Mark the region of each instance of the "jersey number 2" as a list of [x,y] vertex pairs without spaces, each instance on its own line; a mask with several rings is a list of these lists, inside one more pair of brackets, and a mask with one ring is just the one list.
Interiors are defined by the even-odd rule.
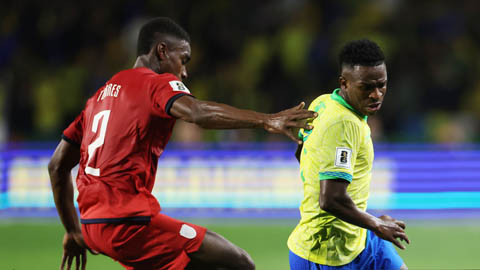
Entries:
[[94,116],[92,127],[92,131],[96,134],[98,128],[100,119],[102,118],[99,134],[96,140],[91,143],[88,147],[88,156],[87,165],[85,168],[85,173],[96,176],[100,176],[100,168],[93,168],[88,166],[90,160],[95,153],[96,149],[102,146],[104,143],[106,131],[108,120],[109,120],[110,110],[105,110],[98,113]]

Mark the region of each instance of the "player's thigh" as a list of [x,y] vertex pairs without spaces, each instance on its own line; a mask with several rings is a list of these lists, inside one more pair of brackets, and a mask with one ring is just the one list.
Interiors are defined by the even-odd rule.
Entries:
[[380,238],[370,231],[368,231],[367,245],[366,250],[370,246],[372,247],[371,252],[373,252],[376,258],[375,262],[376,266],[376,269],[399,269],[403,270],[408,269],[392,243]]
[[316,270],[320,269],[321,266],[305,259],[297,255],[291,251],[289,251],[289,260],[290,270]]
[[112,252],[110,256],[124,265],[134,269],[182,269],[187,265],[190,260],[188,254],[197,251],[202,244],[206,229],[197,225],[181,221],[159,213],[153,217],[149,223],[138,227],[129,225],[118,225],[112,238],[111,245]]
[[217,233],[207,230],[201,246],[198,251],[189,254],[191,261],[187,269],[203,269],[199,266],[208,266],[213,268],[211,269],[245,269],[243,270],[255,269],[253,261],[248,253],[235,245]]

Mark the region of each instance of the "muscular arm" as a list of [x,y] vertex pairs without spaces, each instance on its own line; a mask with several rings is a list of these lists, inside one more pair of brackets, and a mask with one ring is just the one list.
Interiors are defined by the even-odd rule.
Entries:
[[81,231],[76,210],[74,206],[73,197],[73,187],[71,173],[72,168],[78,164],[80,157],[79,147],[71,144],[68,142],[62,139],[56,149],[48,165],[48,169],[50,177],[53,195],[56,207],[61,220],[65,228],[68,233],[73,233]]
[[210,129],[228,129],[251,128],[263,128],[268,131],[274,133],[283,133],[295,141],[300,142],[292,133],[291,128],[304,128],[309,130],[313,127],[299,121],[303,119],[316,117],[316,113],[303,109],[304,103],[292,108],[280,112],[275,114],[266,114],[253,111],[240,109],[224,104],[207,101],[198,100],[190,96],[183,96],[174,102],[170,110],[170,114],[175,117],[191,123],[194,123],[203,128]]
[[70,269],[74,258],[76,259],[76,270],[85,270],[87,261],[86,251],[87,249],[93,254],[98,254],[88,248],[84,241],[82,234],[80,225],[73,200],[74,194],[71,173],[72,168],[79,163],[80,155],[79,147],[72,144],[62,139],[56,149],[48,165],[48,167],[55,204],[61,220],[66,230],[63,241],[63,248],[64,250],[60,268],[62,270],[66,265],[66,269]]
[[373,216],[366,212],[360,210],[355,204],[347,192],[348,182],[342,179],[331,179],[327,180],[321,180],[320,183],[321,193],[320,191],[319,201],[321,209],[347,222],[372,231],[380,237],[393,243],[401,249],[406,249],[397,238],[403,239],[409,244],[409,240],[404,231],[405,227],[405,223],[387,216],[383,216],[379,218]]

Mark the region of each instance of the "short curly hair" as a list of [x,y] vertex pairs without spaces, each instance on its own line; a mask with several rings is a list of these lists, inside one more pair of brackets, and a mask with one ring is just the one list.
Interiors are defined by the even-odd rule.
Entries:
[[362,39],[349,42],[343,47],[339,55],[340,71],[344,66],[348,66],[352,67],[357,65],[364,66],[376,66],[381,64],[385,62],[385,58],[384,54],[379,46],[374,42],[370,40],[366,39]]
[[153,46],[158,42],[158,38],[161,34],[172,36],[179,39],[184,40],[190,43],[190,38],[187,32],[179,25],[171,19],[166,17],[159,17],[151,20],[142,26],[138,37],[137,50],[137,56],[148,54]]

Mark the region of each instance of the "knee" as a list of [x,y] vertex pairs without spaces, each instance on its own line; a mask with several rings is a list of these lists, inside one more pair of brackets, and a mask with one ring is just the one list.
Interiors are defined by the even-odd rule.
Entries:
[[252,259],[248,253],[241,249],[239,251],[239,269],[246,270],[255,270],[255,265]]

